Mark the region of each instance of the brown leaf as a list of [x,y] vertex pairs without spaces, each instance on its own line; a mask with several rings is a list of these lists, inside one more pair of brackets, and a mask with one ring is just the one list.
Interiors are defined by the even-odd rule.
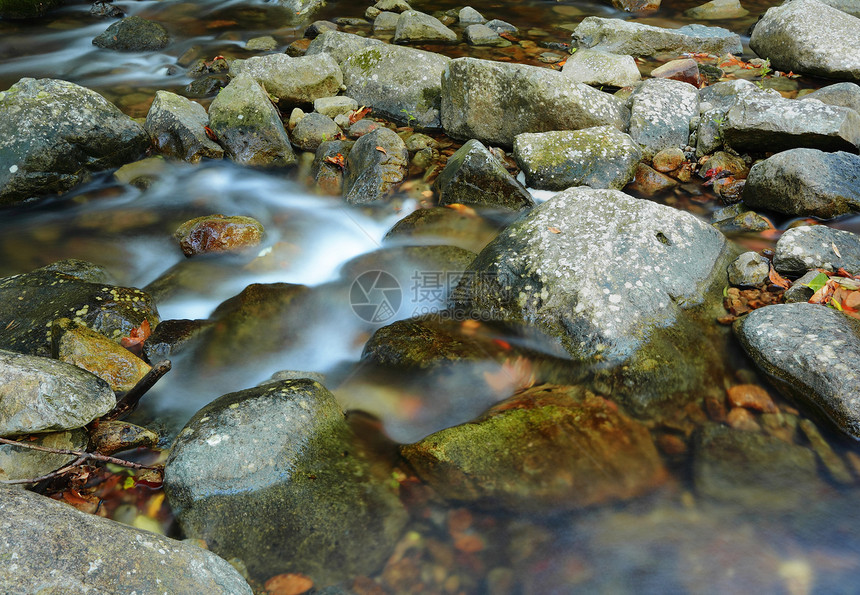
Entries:
[[783,277],[772,267],[770,268],[769,279],[770,283],[784,289],[787,289],[791,287],[791,282],[787,279]]
[[837,286],[836,281],[830,279],[826,284],[816,291],[808,301],[808,303],[817,304],[824,304],[828,302],[832,296]]
[[362,119],[371,112],[371,108],[363,106],[351,114],[348,119],[351,125],[358,121]]
[[387,152],[383,147],[379,146],[375,146],[376,150],[382,152],[382,153],[387,155]]
[[345,161],[344,156],[340,153],[334,154],[336,155],[326,157],[323,161],[336,166],[343,170],[345,167]]
[[310,578],[304,575],[296,573],[287,573],[274,576],[265,582],[264,587],[270,595],[299,595],[308,591],[313,587],[314,583]]
[[561,230],[559,228],[550,226],[546,228],[548,229],[547,230],[554,234],[560,234],[561,232]]

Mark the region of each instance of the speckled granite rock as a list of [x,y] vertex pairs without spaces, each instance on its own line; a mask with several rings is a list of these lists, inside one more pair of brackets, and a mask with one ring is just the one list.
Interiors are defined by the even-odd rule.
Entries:
[[693,85],[681,81],[658,79],[646,79],[632,94],[629,101],[631,115],[629,134],[641,146],[643,158],[650,159],[662,149],[685,147],[689,143],[692,119],[699,115],[699,103],[697,90]]
[[800,275],[813,268],[821,268],[835,272],[841,267],[846,269],[851,275],[860,274],[860,236],[847,231],[839,230],[820,225],[796,227],[785,232],[777,242],[774,259],[774,266],[781,274]]
[[562,70],[563,74],[575,81],[591,85],[607,85],[621,87],[632,86],[641,80],[641,75],[636,63],[632,56],[601,51],[584,48],[580,48],[568,58]]
[[300,105],[306,106],[312,104],[316,99],[336,95],[343,83],[343,75],[337,63],[331,56],[324,54],[318,56],[290,57],[284,54],[269,54],[264,56],[253,57],[246,60],[234,60],[230,66],[230,76],[235,78],[241,74],[249,76],[262,85],[269,94],[277,98],[280,108],[285,109]]

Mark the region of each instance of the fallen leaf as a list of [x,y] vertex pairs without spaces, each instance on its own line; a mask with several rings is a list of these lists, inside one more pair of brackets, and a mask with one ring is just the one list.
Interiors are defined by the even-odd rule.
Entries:
[[270,595],[299,595],[308,591],[313,587],[314,583],[310,578],[302,574],[294,573],[287,573],[274,576],[265,582],[264,587]]
[[559,228],[550,226],[550,227],[547,228],[547,230],[554,234],[560,234],[561,232],[561,230]]
[[120,342],[121,346],[138,355],[141,355],[143,343],[151,334],[151,328],[148,319],[144,319],[140,326],[132,329],[127,337],[123,337]]
[[791,287],[791,282],[787,279],[783,277],[772,267],[770,268],[769,279],[770,283],[784,289],[787,289]]
[[476,217],[477,215],[476,211],[472,208],[459,203],[453,203],[444,206],[461,214],[471,217]]
[[363,106],[355,111],[350,115],[348,119],[351,125],[358,121],[362,119],[372,111],[370,107]]
[[518,41],[517,37],[512,34],[513,33],[506,31],[502,31],[504,32],[499,33],[499,36],[509,41],[514,42]]
[[326,157],[323,161],[336,166],[343,170],[345,167],[345,161],[344,156],[340,153],[334,154],[336,155]]
[[208,138],[209,138],[213,141],[218,141],[217,135],[214,132],[209,126],[204,126],[204,130]]
[[837,257],[841,258],[841,254],[838,249],[835,243],[831,242],[831,246],[832,250],[836,255]]
[[387,155],[387,152],[383,147],[379,146],[375,146],[376,150],[382,152],[382,153]]
[[817,304],[826,304],[830,299],[836,288],[836,284],[835,281],[830,280],[825,284],[819,288],[808,301],[808,303]]

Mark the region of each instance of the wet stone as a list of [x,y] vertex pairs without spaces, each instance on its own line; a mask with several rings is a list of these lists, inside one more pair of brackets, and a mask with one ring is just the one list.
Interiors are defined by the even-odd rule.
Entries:
[[129,184],[141,189],[147,189],[155,182],[167,173],[168,167],[163,156],[158,155],[150,157],[124,165],[116,170],[113,175],[114,179],[121,184]]
[[205,128],[208,124],[208,115],[202,105],[167,91],[158,91],[148,113],[144,127],[152,139],[155,147],[158,151],[171,157],[195,163],[204,158],[223,158],[224,150],[206,135]]
[[446,207],[432,207],[427,209],[418,209],[397,222],[383,238],[387,241],[408,243],[410,238],[419,238],[421,243],[435,239],[443,240],[447,244],[453,245],[477,253],[497,234],[497,227],[478,215]]
[[407,10],[402,13],[398,19],[394,37],[394,43],[410,43],[435,41],[452,42],[457,41],[457,35],[433,16],[413,10]]
[[193,343],[193,339],[206,327],[206,322],[200,320],[173,319],[163,321],[158,325],[144,344],[143,352],[149,361],[154,362],[169,358],[179,352],[184,348]]
[[745,384],[741,384],[730,387],[727,391],[727,398],[730,405],[734,407],[741,407],[754,410],[765,413],[777,413],[778,410],[768,392],[759,385]]
[[842,82],[829,85],[803,96],[801,100],[818,100],[826,104],[851,108],[860,113],[860,85],[848,82]]
[[350,152],[354,143],[346,140],[332,140],[321,143],[317,149],[310,173],[316,185],[317,190],[325,194],[336,196],[341,196],[343,188],[344,169]]
[[265,36],[255,37],[248,40],[245,45],[245,49],[252,51],[274,51],[277,47],[277,41],[271,36]]
[[633,86],[641,80],[641,75],[633,56],[612,53],[584,48],[581,48],[569,56],[562,70],[564,74],[576,82],[597,86],[606,85],[620,87]]
[[387,11],[383,11],[376,16],[373,22],[373,30],[374,34],[381,32],[392,32],[396,29],[399,18],[399,14]]
[[757,232],[767,230],[773,228],[772,224],[764,217],[753,211],[745,211],[734,216],[715,222],[713,226],[725,233],[732,232]]
[[458,18],[459,23],[463,25],[476,23],[481,24],[485,23],[487,19],[475,9],[470,6],[466,6],[459,11]]
[[264,231],[262,224],[250,217],[242,216],[227,216],[216,214],[196,218],[183,223],[174,233],[174,237],[178,240],[184,254],[190,256],[214,252],[232,252],[244,250],[258,246],[261,242]]
[[774,378],[778,389],[797,402],[805,404],[814,412],[823,412],[841,431],[860,439],[860,394],[856,389],[860,380],[860,322],[826,306],[804,303],[773,305],[755,310],[735,323],[734,330],[746,352],[764,372]]
[[294,145],[298,148],[305,151],[315,151],[324,142],[335,139],[341,134],[341,130],[330,117],[315,112],[306,115],[297,123],[292,131],[291,137]]
[[137,16],[130,16],[110,25],[104,32],[93,39],[92,43],[100,48],[131,52],[155,51],[164,48],[169,42],[169,35],[163,25]]
[[578,387],[544,385],[530,389],[495,406],[474,421],[432,434],[420,442],[402,447],[401,452],[421,477],[446,499],[522,511],[542,511],[577,508],[632,498],[648,493],[664,481],[666,472],[649,433],[645,427],[620,412],[612,402]]
[[464,32],[464,39],[469,45],[478,46],[507,47],[511,45],[511,42],[503,38],[496,32],[485,25],[481,24],[474,24],[467,26]]
[[[77,457],[73,455],[52,453],[5,444],[0,444],[0,481],[19,480],[37,478],[52,472],[74,461]],[[82,451],[87,449],[88,443],[88,434],[83,428],[70,431],[40,434],[35,441],[28,440],[27,444],[49,448]],[[13,484],[9,487],[23,487],[29,484]]]
[[277,99],[280,108],[284,110],[299,105],[305,106],[313,103],[316,99],[337,95],[343,82],[343,75],[337,63],[329,55],[297,57],[291,57],[284,54],[271,54],[243,60],[234,60],[230,65],[230,76],[234,78],[243,75],[249,76],[260,84],[266,92]]
[[652,164],[655,170],[665,173],[671,172],[679,168],[687,161],[685,153],[679,148],[675,147],[661,150],[653,157]]
[[662,78],[682,81],[698,87],[701,81],[697,62],[691,58],[672,60],[652,70],[651,76],[657,78]]
[[820,274],[817,270],[810,270],[794,281],[791,287],[784,292],[783,299],[785,303],[808,302],[815,292],[807,285]]
[[359,108],[358,102],[353,98],[345,96],[335,96],[316,99],[314,102],[314,110],[323,115],[333,118],[340,114],[347,114]]
[[127,422],[113,420],[115,421],[102,421],[93,425],[89,431],[89,438],[95,450],[101,454],[110,456],[118,452],[139,448],[154,448],[158,445],[159,435],[147,429]]
[[348,156],[346,174],[344,181],[344,199],[351,204],[361,204],[378,201],[389,196],[397,185],[404,180],[408,166],[408,153],[404,143],[396,133],[386,128],[380,128],[360,137],[353,146]]
[[860,274],[860,236],[847,231],[834,229],[821,225],[803,226],[790,229],[783,234],[777,242],[774,259],[774,266],[781,274],[800,275],[811,269],[820,268],[834,272],[843,267],[852,275]]
[[767,259],[756,252],[751,251],[740,255],[737,259],[730,264],[728,268],[728,279],[730,284],[737,286],[757,286],[763,284],[768,278],[770,270],[770,263]]
[[678,186],[678,181],[658,171],[648,165],[643,163],[638,163],[634,178],[626,189],[630,192],[643,195],[649,197],[668,191]]
[[667,79],[647,79],[634,92],[630,98],[631,117],[629,131],[630,136],[642,147],[643,158],[650,159],[661,150],[683,147],[689,144],[691,125],[691,120],[699,114],[699,102],[696,88],[688,83]]
[[684,14],[692,19],[701,20],[719,20],[740,18],[746,16],[750,12],[743,8],[738,0],[712,0],[701,5],[686,10]]

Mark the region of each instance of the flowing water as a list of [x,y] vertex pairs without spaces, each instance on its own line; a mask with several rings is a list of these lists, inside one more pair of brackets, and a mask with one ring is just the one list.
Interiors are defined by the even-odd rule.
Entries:
[[[173,371],[148,394],[132,421],[163,430],[166,443],[196,410],[223,393],[254,385],[281,369],[322,372],[345,408],[363,409],[378,417],[390,437],[408,443],[439,429],[471,419],[512,387],[485,386],[479,381],[487,370],[469,369],[429,388],[356,369],[365,342],[378,325],[357,318],[347,299],[351,278],[340,273],[344,263],[388,245],[382,238],[396,221],[427,201],[417,181],[386,207],[362,210],[309,192],[295,171],[269,172],[244,169],[225,161],[194,166],[169,163],[147,190],[120,184],[107,172],[64,196],[0,211],[0,277],[25,272],[64,258],[78,258],[104,265],[121,285],[146,287],[173,269],[181,280],[157,301],[161,319],[204,319],[222,302],[252,283],[286,282],[310,286],[321,303],[296,340],[263,357],[237,358],[214,374],[197,374],[191,362],[176,358]],[[675,480],[655,496],[623,505],[610,505],[573,514],[530,517],[433,506],[413,542],[388,566],[381,580],[392,591],[432,592],[563,593],[576,590],[614,592],[854,592],[860,572],[856,485],[828,485],[823,499],[782,510],[768,502],[709,505],[692,494],[687,457],[668,456]],[[191,80],[187,70],[199,59],[249,57],[244,42],[260,35],[272,35],[281,49],[301,36],[309,19],[299,19],[276,5],[250,0],[116,1],[127,14],[153,19],[167,26],[172,41],[163,51],[143,54],[110,52],[90,43],[111,22],[90,16],[88,3],[69,4],[37,22],[0,22],[0,91],[24,77],[65,79],[99,91],[133,117],[144,117],[157,89],[183,93]],[[171,234],[183,221],[210,213],[253,216],[265,225],[266,237],[255,260],[222,258],[187,263]],[[477,0],[471,4],[488,18],[499,18],[519,26],[522,38],[541,42],[566,42],[574,25],[587,15],[628,17],[601,3]],[[391,322],[444,304],[445,295],[411,295],[408,276],[400,278],[404,299]],[[673,28],[691,22],[681,13],[699,3],[694,0],[665,0],[660,13],[641,21]],[[469,55],[537,63],[535,55],[459,46],[430,46],[451,56]],[[717,205],[708,193],[694,199],[672,195],[659,199],[705,217]],[[714,23],[742,34],[773,1],[747,0],[748,17]],[[361,17],[365,4],[332,1],[312,18]],[[475,250],[505,221],[488,215],[462,243]],[[860,458],[854,444],[827,433],[839,456]],[[738,377],[762,383],[738,355]],[[860,218],[835,222],[834,226],[860,233]],[[449,1],[415,6],[428,12],[457,6]],[[753,235],[738,238],[758,248],[773,242]],[[481,548],[464,545],[463,530],[480,538]],[[800,79],[801,86],[821,86],[822,81]],[[404,559],[413,563],[414,577],[404,570]]]

